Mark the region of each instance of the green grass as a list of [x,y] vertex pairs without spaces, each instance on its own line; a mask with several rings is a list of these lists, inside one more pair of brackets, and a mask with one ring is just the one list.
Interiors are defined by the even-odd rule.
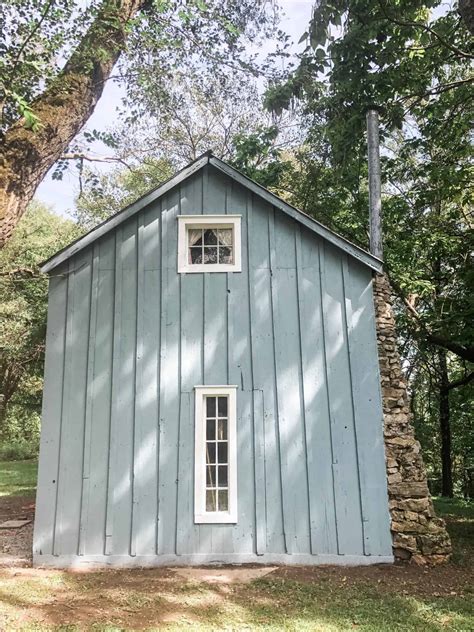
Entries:
[[452,563],[463,566],[470,566],[474,565],[474,502],[465,500],[461,498],[456,498],[450,499],[436,496],[433,500],[437,515],[443,518],[446,522],[448,531],[451,537],[453,549]]
[[[458,499],[434,498],[437,514],[446,519],[454,549],[454,565],[427,569],[403,566],[368,569],[315,569],[313,574],[278,572],[248,584],[213,584],[182,579],[163,570],[97,571],[85,574],[51,570],[23,569],[0,569],[0,630],[21,630],[77,632],[84,630],[107,632],[138,629],[151,630],[237,630],[313,632],[343,632],[357,630],[364,632],[411,632],[474,631],[474,605],[471,569],[474,556],[474,503]],[[0,496],[31,495],[36,487],[36,461],[0,462]]]
[[34,494],[36,489],[37,469],[37,460],[29,460],[27,461],[0,461],[0,496],[25,496]]
[[[313,581],[297,581],[278,576],[270,576],[247,584],[221,585],[201,583],[164,575],[163,571],[110,571],[82,574],[59,571],[17,571],[13,575],[0,570],[0,595],[4,596],[0,625],[9,630],[92,630],[103,631],[140,629],[149,630],[240,630],[340,632],[359,630],[366,632],[395,632],[399,631],[436,632],[451,630],[473,631],[474,611],[472,600],[464,596],[404,594],[403,586],[394,581],[393,587],[380,588],[376,579],[356,579],[353,572],[347,582],[344,572],[333,573],[329,570],[318,573]],[[420,582],[425,577],[420,571]]]

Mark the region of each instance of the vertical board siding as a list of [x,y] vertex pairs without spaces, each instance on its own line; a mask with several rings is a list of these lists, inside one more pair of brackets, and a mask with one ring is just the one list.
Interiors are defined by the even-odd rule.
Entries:
[[[181,277],[181,332],[180,356],[181,372],[181,400],[179,425],[178,508],[177,539],[176,546],[178,555],[195,553],[200,548],[200,525],[194,525],[194,385],[203,384],[203,307],[204,275],[188,274]],[[180,213],[189,215],[202,213],[202,178],[197,174],[180,185]]]
[[[266,535],[266,552],[286,552],[283,527],[283,512],[281,488],[281,476],[277,410],[273,323],[271,291],[270,251],[269,242],[269,217],[272,209],[251,195],[248,207],[248,247],[252,351],[252,358],[254,389],[262,392],[263,410],[259,405],[254,406],[254,424],[257,431],[263,424],[264,444],[265,517]],[[263,413],[263,420],[259,417]]]
[[104,551],[107,498],[108,465],[112,371],[113,335],[114,291],[115,240],[112,235],[98,243],[98,262],[95,258],[93,274],[97,276],[97,290],[93,294],[95,317],[95,331],[93,347],[89,353],[89,365],[92,369],[92,383],[88,392],[90,399],[90,446],[85,445],[89,452],[88,470],[82,473],[86,476],[84,490],[88,494],[84,499],[81,518],[85,528],[84,536],[81,540],[83,554],[87,554]]
[[67,348],[65,361],[61,440],[58,482],[58,499],[54,548],[54,554],[59,555],[71,552],[78,554],[82,490],[82,472],[83,466],[88,354],[89,348],[90,304],[92,281],[92,252],[90,248],[69,263],[66,341]]
[[[34,541],[35,553],[62,555],[127,555],[134,556],[212,554],[292,554],[389,555],[391,548],[385,476],[380,394],[370,271],[213,168],[207,166],[70,261],[62,272],[51,278],[38,499]],[[238,518],[237,524],[194,524],[194,386],[202,384],[237,384]],[[242,273],[177,274],[177,215],[234,213],[242,216]]]
[[133,516],[134,427],[135,419],[135,392],[137,303],[137,217],[122,226],[121,246],[118,250],[119,258],[117,264],[121,269],[121,277],[122,289],[121,293],[119,357],[117,399],[117,407],[115,412],[117,416],[115,449],[117,454],[115,476],[113,528],[113,553],[125,555],[131,553],[131,527]]
[[161,202],[161,226],[162,296],[161,327],[160,402],[159,505],[158,553],[176,554],[177,491],[180,402],[180,389],[181,385],[180,368],[180,289],[181,277],[176,273],[177,257],[177,224],[176,217],[178,213],[179,197],[177,190],[166,195]]
[[136,359],[135,431],[134,442],[134,489],[133,500],[134,506],[132,532],[132,550],[135,555],[152,555],[155,551],[157,530],[157,464],[158,400],[157,396],[159,333],[157,325],[157,316],[160,312],[159,261],[158,257],[159,219],[158,210],[154,208],[138,217],[137,335]]
[[390,523],[387,492],[385,482],[385,471],[383,424],[383,411],[379,394],[380,386],[379,364],[367,362],[365,358],[374,356],[377,352],[377,347],[373,301],[371,274],[359,264],[351,266],[347,258],[343,262],[343,269],[348,330],[348,340],[353,388],[354,414],[357,440],[362,514],[364,529],[364,554],[369,555],[387,555],[391,550]]
[[[237,465],[238,509],[238,523],[232,528],[233,540],[232,546],[234,553],[256,553],[255,538],[255,491],[252,473],[254,469],[255,448],[253,425],[252,363],[250,333],[249,286],[249,270],[247,254],[247,208],[248,200],[245,190],[227,179],[226,198],[226,213],[231,214],[238,214],[242,216],[242,272],[227,274],[226,296],[227,300],[227,366],[228,383],[237,385],[237,452],[239,456]],[[264,510],[264,498],[262,507]]]
[[44,386],[42,409],[42,424],[40,450],[41,457],[39,462],[35,520],[33,550],[35,554],[52,554],[55,522],[58,479],[58,470],[60,455],[63,385],[65,350],[65,340],[68,285],[67,265],[63,266],[50,278],[48,298],[49,302],[46,344]]
[[308,492],[301,397],[300,352],[295,242],[294,237],[294,221],[279,214],[272,213],[270,217],[270,251],[272,287],[272,299],[274,319],[274,338],[276,373],[276,388],[278,403],[278,424],[280,451],[284,525],[285,536],[288,553],[301,553],[309,551],[309,537]]
[[340,254],[324,244],[324,265],[321,271],[323,291],[323,312],[326,354],[326,366],[332,435],[335,502],[338,539],[338,552],[342,554],[363,554],[363,540],[356,444],[352,398],[352,387],[345,327],[345,302]]
[[307,231],[301,230],[297,238],[298,258],[298,290],[301,339],[301,357],[303,380],[303,395],[305,415],[306,451],[309,493],[309,503],[312,553],[328,553],[337,552],[337,531],[334,498],[334,486],[328,391],[327,386],[325,362],[325,346],[321,294],[320,265],[321,243],[314,240]]

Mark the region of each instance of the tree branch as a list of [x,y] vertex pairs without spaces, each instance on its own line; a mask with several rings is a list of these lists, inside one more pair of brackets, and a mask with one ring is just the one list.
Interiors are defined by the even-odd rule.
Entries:
[[400,20],[389,15],[382,1],[383,0],[379,0],[379,5],[386,19],[395,24],[409,27],[418,28],[430,33],[444,46],[453,52],[462,57],[469,59],[474,59],[474,55],[468,53],[459,49],[448,42],[429,26],[419,22]]
[[132,167],[123,159],[118,157],[112,156],[93,156],[93,155],[80,152],[73,152],[69,153],[61,154],[60,160],[85,160],[90,162],[111,163],[119,163],[123,165],[131,171],[133,171]]
[[467,347],[444,337],[432,331],[423,320],[411,301],[405,295],[400,287],[392,277],[388,275],[392,286],[407,309],[407,313],[410,315],[412,324],[414,325],[412,333],[417,338],[421,338],[432,344],[450,351],[459,357],[464,359],[470,362],[474,362],[474,347]]
[[449,384],[442,390],[449,391],[459,387],[467,384],[473,380],[474,380],[474,371],[470,373],[469,373],[462,378],[452,382],[447,383]]

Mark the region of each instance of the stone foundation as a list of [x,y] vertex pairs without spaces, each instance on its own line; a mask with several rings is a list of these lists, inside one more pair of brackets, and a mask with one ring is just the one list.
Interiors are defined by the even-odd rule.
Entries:
[[384,427],[389,503],[394,555],[396,559],[414,562],[420,564],[438,564],[448,560],[451,553],[451,543],[443,520],[436,517],[428,488],[426,472],[420,449],[420,444],[415,438],[410,413],[407,386],[402,372],[400,358],[398,353],[395,321],[393,313],[391,288],[386,275],[376,274],[373,284],[384,418]]

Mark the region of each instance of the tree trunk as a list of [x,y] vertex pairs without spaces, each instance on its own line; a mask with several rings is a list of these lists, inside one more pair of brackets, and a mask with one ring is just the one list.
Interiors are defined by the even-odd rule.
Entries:
[[474,35],[474,0],[459,0],[458,7],[458,11],[466,26],[472,35]]
[[439,348],[438,355],[440,376],[439,399],[439,417],[441,441],[442,479],[442,496],[453,497],[452,463],[451,448],[451,434],[450,417],[449,394],[449,381],[447,365],[447,354],[445,350]]
[[125,43],[127,22],[144,6],[147,0],[104,0],[97,17],[57,78],[32,105],[33,112],[40,119],[41,128],[35,132],[24,127],[23,121],[17,121],[6,133],[0,152],[0,247],[4,245],[26,209],[37,188],[47,173],[90,117]]

